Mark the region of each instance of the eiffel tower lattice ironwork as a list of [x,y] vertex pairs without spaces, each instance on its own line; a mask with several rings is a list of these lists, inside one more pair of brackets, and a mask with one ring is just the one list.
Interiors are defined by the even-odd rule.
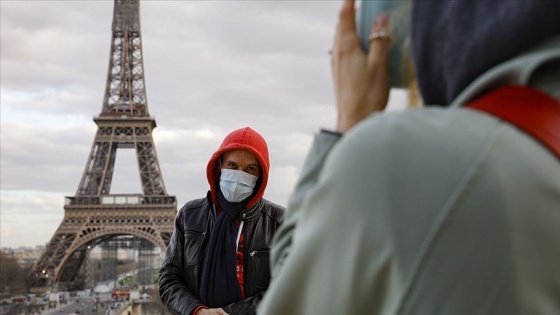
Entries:
[[[32,268],[30,275],[36,287],[45,287],[56,283],[73,281],[91,249],[97,245],[118,235],[130,235],[150,242],[164,251],[173,230],[173,222],[177,211],[176,198],[167,194],[152,137],[152,132],[156,125],[155,119],[149,115],[146,96],[139,12],[139,0],[115,0],[112,27],[112,37],[109,66],[102,111],[94,120],[98,128],[86,166],[75,196],[66,198],[64,218],[41,256]],[[135,149],[137,157],[143,194],[111,194],[110,191],[117,149]]]

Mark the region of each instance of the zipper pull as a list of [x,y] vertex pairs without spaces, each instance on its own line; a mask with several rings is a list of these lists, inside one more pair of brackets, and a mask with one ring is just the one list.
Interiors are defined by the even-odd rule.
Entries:
[[251,252],[250,255],[252,257],[258,252],[255,250]]

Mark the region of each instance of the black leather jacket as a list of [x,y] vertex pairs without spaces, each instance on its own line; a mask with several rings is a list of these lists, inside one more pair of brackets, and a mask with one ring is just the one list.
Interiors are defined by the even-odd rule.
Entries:
[[[206,249],[216,216],[209,194],[206,198],[190,201],[181,208],[175,221],[174,231],[167,249],[166,255],[159,273],[159,291],[161,300],[172,314],[189,315],[199,306],[205,305],[199,298],[200,281],[206,254]],[[269,201],[261,198],[253,207],[242,212],[243,227],[245,243],[244,252],[244,288],[245,298],[238,302],[221,307],[229,314],[255,314],[257,306],[269,284],[270,276],[269,254],[274,234],[283,221],[284,208]]]

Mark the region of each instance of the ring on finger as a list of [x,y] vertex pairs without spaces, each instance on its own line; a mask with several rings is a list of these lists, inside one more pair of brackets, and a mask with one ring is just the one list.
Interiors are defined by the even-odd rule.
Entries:
[[368,40],[370,42],[377,39],[385,39],[390,40],[390,35],[383,31],[377,31],[379,32],[374,32],[369,35]]

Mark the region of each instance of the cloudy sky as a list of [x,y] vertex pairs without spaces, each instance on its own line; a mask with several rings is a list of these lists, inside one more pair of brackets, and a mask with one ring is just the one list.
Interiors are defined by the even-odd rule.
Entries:
[[[249,126],[261,133],[268,142],[271,160],[271,174],[265,198],[285,205],[296,180],[313,135],[321,128],[332,128],[335,122],[334,98],[331,83],[328,51],[331,47],[340,1],[145,1],[140,6],[145,75],[149,113],[156,118],[157,126],[153,134],[167,192],[177,197],[179,206],[191,199],[203,197],[208,187],[205,175],[205,165],[226,134],[237,128]],[[63,219],[64,196],[75,196],[97,128],[92,118],[100,113],[108,68],[113,1],[45,1],[1,0],[1,176],[0,247],[9,247],[42,245],[49,241]],[[141,188],[134,150],[118,150],[111,193],[141,193]],[[402,91],[393,91],[390,103],[396,110],[404,99]]]

